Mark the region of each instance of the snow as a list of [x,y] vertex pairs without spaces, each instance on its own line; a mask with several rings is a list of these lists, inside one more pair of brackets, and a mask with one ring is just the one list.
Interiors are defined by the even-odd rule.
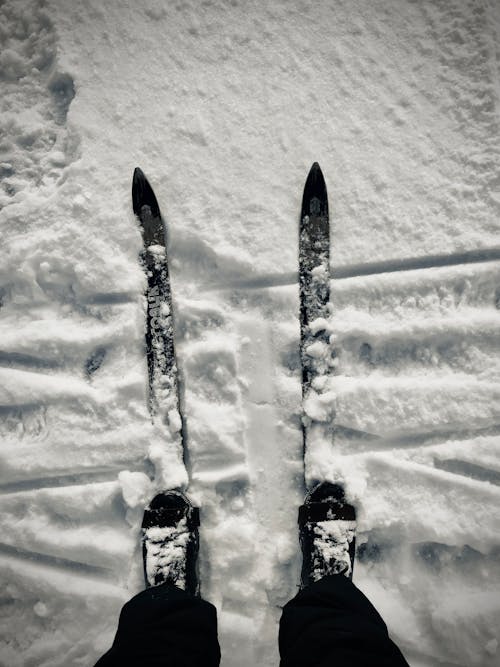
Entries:
[[176,585],[184,589],[186,585],[186,552],[191,533],[187,528],[187,520],[183,517],[176,526],[159,527],[155,526],[149,528],[144,531],[143,539],[146,550],[146,575],[151,585],[155,585],[157,578],[161,582],[171,579],[175,581]]
[[333,521],[320,521],[312,525],[314,557],[312,577],[315,582],[323,577],[325,573],[324,565],[327,564],[327,572],[330,574],[338,573],[348,577],[352,572],[351,561],[349,555],[349,546],[355,536],[356,526],[356,521],[348,521],[337,520]]
[[[279,609],[298,589],[300,560],[296,520],[303,493],[297,263],[298,223],[303,185],[312,162],[319,161],[328,187],[331,223],[332,317],[316,324],[331,340],[309,350],[325,372],[306,409],[317,425],[307,462],[308,474],[342,482],[358,513],[356,583],[376,605],[412,667],[498,665],[500,614],[498,540],[500,525],[499,383],[500,371],[499,115],[500,5],[476,0],[334,0],[245,3],[235,0],[117,1],[7,0],[0,5],[0,248],[0,449],[2,624],[1,663],[12,667],[92,664],[111,644],[122,603],[143,587],[139,539],[143,505],[160,487],[184,486],[188,475],[179,460],[176,439],[149,420],[144,349],[144,276],[139,263],[140,231],[132,213],[130,189],[134,166],[140,166],[151,181],[167,224],[177,353],[189,451],[190,499],[201,508],[200,567],[202,595],[217,605],[224,665],[276,665]],[[336,352],[334,374],[328,374],[331,348]]]

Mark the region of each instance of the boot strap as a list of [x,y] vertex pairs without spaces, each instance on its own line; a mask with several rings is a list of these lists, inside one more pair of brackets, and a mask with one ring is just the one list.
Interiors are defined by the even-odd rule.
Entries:
[[351,505],[345,504],[341,505],[337,503],[333,506],[328,503],[316,502],[310,502],[299,507],[298,524],[303,525],[310,522],[315,522],[332,520],[356,521],[355,510]]

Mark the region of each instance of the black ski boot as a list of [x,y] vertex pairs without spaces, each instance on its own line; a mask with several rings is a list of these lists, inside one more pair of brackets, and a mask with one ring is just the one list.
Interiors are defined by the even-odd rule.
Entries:
[[301,589],[328,575],[341,574],[352,579],[352,574],[355,551],[355,538],[356,522],[355,509],[345,501],[344,491],[341,486],[327,482],[323,482],[310,491],[305,499],[304,505],[299,508],[299,534],[303,557],[301,576]]
[[166,583],[170,583],[195,596],[199,596],[199,585],[197,571],[197,559],[199,547],[199,510],[191,505],[188,499],[179,491],[168,491],[156,495],[145,510],[142,526],[143,563],[146,588]]

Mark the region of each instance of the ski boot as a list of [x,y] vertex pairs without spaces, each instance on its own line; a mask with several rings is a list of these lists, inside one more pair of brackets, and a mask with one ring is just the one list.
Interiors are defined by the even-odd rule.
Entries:
[[197,570],[197,559],[199,547],[199,510],[191,505],[188,499],[180,491],[170,491],[157,494],[145,510],[142,525],[142,545],[145,583],[147,588],[169,583],[182,589],[194,596],[199,596],[199,584]]
[[303,506],[299,507],[299,535],[303,558],[301,577],[301,589],[328,575],[342,574],[352,580],[352,575],[355,551],[355,538],[356,522],[355,509],[346,502],[343,487],[327,482],[323,482],[311,490],[307,495]]

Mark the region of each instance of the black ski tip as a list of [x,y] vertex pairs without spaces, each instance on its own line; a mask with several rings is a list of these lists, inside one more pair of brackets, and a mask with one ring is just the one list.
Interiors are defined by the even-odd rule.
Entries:
[[328,216],[328,201],[326,185],[323,174],[318,162],[314,162],[310,170],[305,184],[302,205],[301,217],[308,216]]
[[146,205],[150,208],[153,217],[160,217],[160,212],[158,203],[155,194],[143,172],[139,167],[136,167],[134,171],[132,185],[132,196],[133,208],[135,215],[140,216],[142,207]]

